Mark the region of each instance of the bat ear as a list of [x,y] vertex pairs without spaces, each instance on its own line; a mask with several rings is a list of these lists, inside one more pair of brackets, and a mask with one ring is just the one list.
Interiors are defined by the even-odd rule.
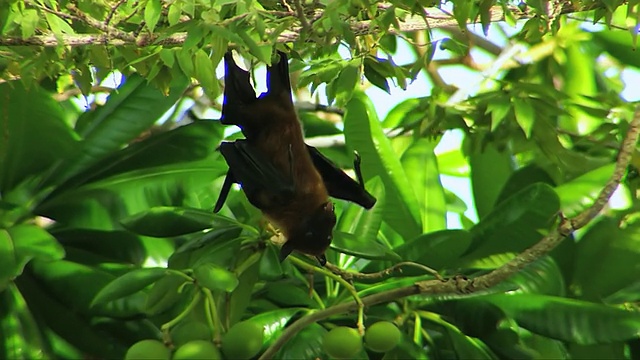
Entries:
[[286,242],[281,248],[279,257],[281,262],[285,260],[292,252],[294,250],[292,245],[288,242]]
[[279,58],[278,62],[273,64],[267,68],[267,81],[268,93],[269,95],[280,96],[284,93],[291,99],[291,88],[287,56],[284,52],[278,51],[277,54]]

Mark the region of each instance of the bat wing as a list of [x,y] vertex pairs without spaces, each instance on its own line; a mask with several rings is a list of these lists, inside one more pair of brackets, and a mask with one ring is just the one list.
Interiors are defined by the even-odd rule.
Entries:
[[243,140],[237,140],[233,142],[223,142],[220,146],[220,150],[230,168],[214,211],[219,211],[225,201],[232,183],[240,183],[249,201],[258,208],[263,210],[270,207],[286,204],[293,197],[295,189],[293,179],[284,175],[271,165],[271,161],[249,143]]
[[322,154],[314,147],[307,145],[307,148],[314,164],[321,176],[329,193],[332,197],[353,202],[367,209],[372,208],[376,202],[376,198],[364,189],[364,184],[360,184],[350,177],[339,168],[329,159]]
[[224,56],[225,68],[225,78],[224,97],[221,118],[221,123],[228,125],[237,125],[242,127],[247,116],[246,110],[248,106],[254,103],[258,100],[255,91],[250,82],[250,76],[249,72],[244,70],[237,65],[233,58],[232,52],[228,51]]

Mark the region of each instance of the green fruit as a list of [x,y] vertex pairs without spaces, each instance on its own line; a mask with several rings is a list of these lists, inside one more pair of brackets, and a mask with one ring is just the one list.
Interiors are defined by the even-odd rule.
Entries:
[[336,327],[330,331],[324,336],[323,343],[326,353],[335,358],[344,359],[352,358],[360,352],[362,351],[362,340],[357,330],[349,327]]
[[232,326],[222,339],[222,350],[226,358],[233,359],[249,359],[254,357],[262,348],[264,335],[264,328],[261,326],[250,321],[243,321]]
[[376,352],[383,353],[395,348],[401,342],[401,333],[394,323],[386,321],[380,321],[368,327],[365,333],[364,339],[368,348]]
[[204,340],[195,340],[186,343],[178,348],[174,354],[172,360],[191,360],[206,359],[217,360],[222,359],[221,355],[219,351],[212,342]]
[[171,357],[171,353],[169,349],[165,347],[163,343],[157,340],[151,340],[149,339],[140,341],[134,344],[128,349],[124,358],[126,360],[140,359],[144,359],[169,360]]
[[187,322],[182,322],[177,326],[175,328],[171,329],[170,336],[174,346],[179,347],[191,341],[196,340],[206,340],[210,341],[212,337],[211,332],[209,328],[205,323],[197,321],[189,321]]

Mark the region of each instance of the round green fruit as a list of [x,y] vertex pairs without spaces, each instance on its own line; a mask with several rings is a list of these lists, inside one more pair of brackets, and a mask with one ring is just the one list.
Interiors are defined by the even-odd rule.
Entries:
[[157,340],[146,339],[138,342],[132,345],[127,351],[124,358],[125,360],[144,359],[169,360],[171,357],[171,353],[169,349],[165,347],[163,343]]
[[393,349],[401,342],[401,333],[394,323],[386,321],[381,321],[376,323],[375,323],[367,328],[364,336],[365,342],[368,348],[376,352],[383,353]]
[[212,342],[204,340],[195,340],[186,343],[178,348],[174,354],[172,360],[203,360],[207,359],[214,360],[218,360],[222,359],[220,352]]
[[360,352],[362,351],[362,340],[357,330],[349,327],[336,327],[324,335],[323,343],[325,352],[336,359],[347,359],[352,358]]
[[222,350],[226,358],[233,359],[249,359],[254,357],[262,348],[264,336],[264,328],[261,326],[250,321],[243,321],[232,326],[222,339]]
[[179,347],[191,341],[196,340],[212,340],[211,332],[209,328],[205,323],[198,321],[189,321],[181,323],[177,326],[171,330],[170,335],[174,346]]

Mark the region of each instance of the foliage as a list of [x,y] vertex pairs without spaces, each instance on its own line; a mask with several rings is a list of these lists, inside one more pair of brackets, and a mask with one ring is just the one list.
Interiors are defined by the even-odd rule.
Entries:
[[[0,357],[12,359],[63,358],[122,358],[131,344],[148,339],[160,340],[172,349],[207,339],[223,350],[238,343],[237,327],[253,328],[252,349],[261,354],[279,338],[288,326],[307,315],[367,296],[384,294],[434,276],[415,266],[374,279],[354,277],[352,284],[299,255],[280,263],[271,232],[240,190],[234,189],[220,215],[212,213],[227,167],[215,148],[225,138],[231,138],[216,120],[182,121],[187,104],[202,102],[199,85],[218,109],[219,82],[215,69],[230,43],[248,58],[270,63],[273,48],[290,51],[299,100],[324,83],[328,100],[345,111],[338,127],[324,112],[300,113],[308,137],[343,136],[345,142],[320,149],[345,168],[354,149],[360,153],[366,186],[379,200],[371,211],[336,200],[338,219],[328,260],[342,269],[363,273],[378,273],[402,261],[434,267],[441,275],[473,277],[496,269],[536,242],[555,225],[559,211],[570,217],[590,205],[609,177],[633,107],[622,96],[621,72],[640,65],[632,49],[636,34],[583,24],[579,19],[605,20],[613,29],[638,16],[638,1],[574,3],[551,11],[535,0],[518,9],[503,1],[406,2],[372,3],[368,1],[255,2],[203,1],[10,1],[0,5],[0,111]],[[391,320],[401,332],[401,342],[383,355],[364,346],[358,358],[632,358],[638,351],[640,284],[636,276],[640,259],[636,159],[619,191],[628,202],[613,208],[498,287],[481,293],[424,295],[396,298],[365,309],[365,326]],[[480,20],[483,30],[510,29],[505,39],[523,49],[508,56],[514,45],[502,48],[482,36],[453,27],[436,33],[399,31],[405,19],[425,15],[423,6],[452,6],[454,24]],[[327,359],[322,340],[331,329],[358,326],[358,315],[345,313],[325,318],[293,335],[274,357]],[[362,88],[372,85],[390,93],[392,82],[403,88],[425,73],[435,85],[429,94],[401,102],[381,119]],[[461,89],[445,82],[440,72],[450,63],[478,70],[476,49],[492,54],[492,65],[481,72],[488,79]],[[50,35],[62,42],[94,33],[107,34],[115,44],[87,46],[14,46],[10,44]],[[470,180],[477,221],[469,218],[464,200],[441,182],[443,174]],[[435,146],[453,130],[464,135],[463,148],[436,154]],[[489,23],[496,3],[518,27]],[[392,57],[400,46],[409,47],[415,56],[410,64],[398,65]],[[115,69],[125,77],[118,89],[105,89],[103,80],[111,78]],[[450,218],[460,219],[460,229],[446,228]],[[348,50],[348,60],[337,54],[340,46]],[[295,41],[281,44],[297,28]],[[97,94],[110,93],[103,104]],[[77,106],[92,101],[89,109]]]

